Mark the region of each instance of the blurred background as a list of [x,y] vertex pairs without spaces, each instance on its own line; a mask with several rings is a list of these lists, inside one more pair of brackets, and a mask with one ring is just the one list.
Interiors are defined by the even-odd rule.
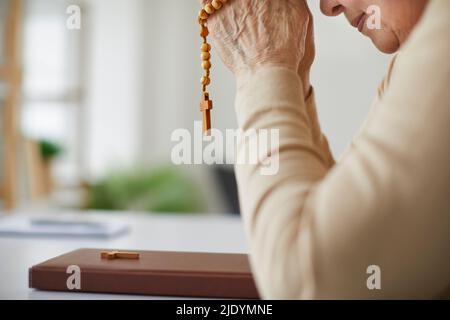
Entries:
[[[174,167],[169,160],[173,144],[170,139],[173,129],[186,128],[193,133],[194,121],[202,120],[198,108],[200,94],[199,80],[201,75],[197,18],[199,6],[196,0],[91,0],[87,1],[45,0],[0,0],[0,211],[6,211],[23,208],[33,211],[64,208],[118,210],[166,213],[218,213],[237,214],[239,210],[232,167],[199,165]],[[312,82],[316,90],[318,111],[323,130],[328,137],[335,157],[339,158],[366,116],[390,58],[377,52],[369,41],[364,38],[341,17],[328,19],[319,13],[319,0],[310,0],[310,4],[315,18],[317,57],[312,72]],[[232,75],[220,62],[217,55],[213,52],[212,86],[210,91],[215,102],[213,126],[222,130],[237,127],[234,111],[235,82]],[[68,29],[66,20],[72,15],[67,10],[72,4],[81,7],[81,29]]]

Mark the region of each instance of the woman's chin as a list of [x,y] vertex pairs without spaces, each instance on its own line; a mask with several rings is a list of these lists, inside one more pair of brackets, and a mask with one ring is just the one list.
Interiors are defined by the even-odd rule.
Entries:
[[375,45],[378,50],[386,54],[390,54],[394,53],[398,51],[400,47],[400,44],[398,40],[395,36],[374,35],[371,39],[374,45]]
[[378,50],[383,53],[388,54],[392,54],[397,52],[399,48],[398,46],[394,47],[395,46],[379,46],[375,44]]

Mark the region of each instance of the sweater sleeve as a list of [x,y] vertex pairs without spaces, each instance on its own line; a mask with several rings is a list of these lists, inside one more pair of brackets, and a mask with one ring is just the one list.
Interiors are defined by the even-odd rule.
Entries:
[[[249,240],[251,264],[262,298],[429,298],[437,295],[450,284],[450,203],[448,195],[450,184],[450,114],[448,82],[450,74],[448,33],[450,29],[450,1],[435,0],[430,2],[427,12],[398,59],[387,90],[376,106],[376,110],[354,141],[353,146],[344,159],[333,166],[332,158],[323,136],[314,125],[302,89],[301,80],[296,73],[284,68],[262,67],[240,81],[236,99],[236,108],[239,124],[243,131],[267,129],[279,129],[279,144],[277,149],[269,149],[257,164],[237,164],[236,169],[242,213]],[[371,266],[377,266],[381,282],[381,289],[371,290],[368,285]],[[277,173],[263,176],[260,169],[269,160],[279,162]],[[248,153],[250,141],[245,139],[238,145],[237,156]]]

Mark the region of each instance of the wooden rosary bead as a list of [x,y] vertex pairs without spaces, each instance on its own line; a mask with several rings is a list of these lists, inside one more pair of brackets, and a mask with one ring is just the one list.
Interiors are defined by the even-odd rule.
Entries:
[[223,4],[222,5],[222,1],[218,0],[213,0],[211,4],[214,8],[214,9],[218,10],[222,8]]
[[208,52],[202,52],[201,55],[202,60],[210,60],[211,56],[212,55]]
[[207,27],[205,26],[201,26],[200,29],[200,36],[204,38],[205,38],[209,35],[209,31]]
[[204,8],[205,11],[210,15],[214,13],[215,12],[215,8],[211,5],[213,4],[207,4]]
[[202,66],[204,70],[209,70],[211,67],[211,62],[209,61],[203,61]]
[[203,76],[201,79],[201,84],[205,86],[210,84],[210,78],[206,76]]
[[211,48],[210,44],[206,43],[203,43],[201,46],[201,51],[204,52],[210,52]]
[[203,20],[207,20],[209,18],[209,14],[204,10],[206,9],[201,9],[203,10],[200,10],[198,17],[199,15],[199,19]]

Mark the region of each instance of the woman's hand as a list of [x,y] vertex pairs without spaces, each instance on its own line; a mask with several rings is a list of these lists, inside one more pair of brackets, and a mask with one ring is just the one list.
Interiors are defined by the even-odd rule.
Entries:
[[[302,62],[305,57],[305,51],[310,56],[311,50],[306,51],[307,36],[313,33],[308,33],[308,27],[310,23],[310,13],[305,0],[229,0],[225,6],[208,19],[208,27],[215,41],[215,46],[221,58],[234,74],[239,78],[263,65],[283,66],[301,74],[303,81],[304,75],[309,74],[309,69],[312,62],[308,61]],[[307,82],[309,90],[309,78]],[[202,1],[206,3],[211,1]]]

